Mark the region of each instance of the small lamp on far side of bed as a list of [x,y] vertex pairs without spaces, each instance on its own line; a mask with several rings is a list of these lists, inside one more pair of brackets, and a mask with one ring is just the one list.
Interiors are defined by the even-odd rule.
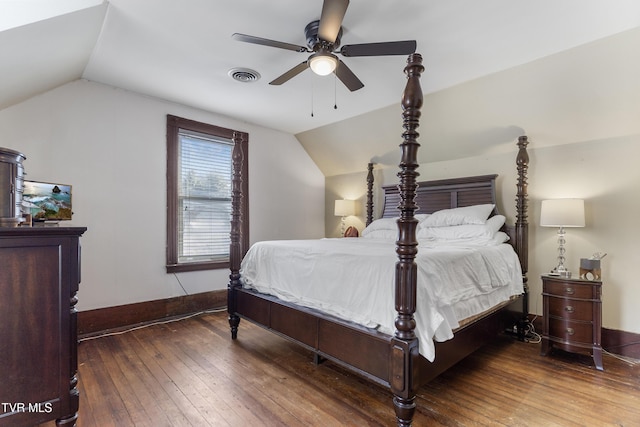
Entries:
[[541,206],[540,225],[546,227],[558,227],[558,265],[552,270],[551,274],[555,274],[564,277],[571,277],[571,272],[564,267],[565,241],[565,227],[585,227],[585,221],[584,200],[580,199],[554,199],[550,200],[543,200]]
[[334,214],[341,217],[341,236],[344,236],[345,230],[345,220],[347,216],[355,215],[355,200],[348,200],[336,200],[335,203]]

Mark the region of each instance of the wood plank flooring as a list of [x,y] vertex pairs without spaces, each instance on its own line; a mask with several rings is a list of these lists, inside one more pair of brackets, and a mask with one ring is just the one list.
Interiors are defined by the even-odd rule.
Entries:
[[[79,346],[80,427],[141,426],[394,426],[395,422],[390,391],[355,375],[330,362],[315,367],[310,352],[246,321],[241,321],[238,341],[231,341],[225,313],[214,313],[162,325],[156,325],[119,335],[84,341]],[[539,344],[522,343],[504,337],[486,346],[420,390],[414,426],[640,426],[640,369],[605,354],[603,372],[594,370],[590,358],[556,351],[549,357],[539,356]]]

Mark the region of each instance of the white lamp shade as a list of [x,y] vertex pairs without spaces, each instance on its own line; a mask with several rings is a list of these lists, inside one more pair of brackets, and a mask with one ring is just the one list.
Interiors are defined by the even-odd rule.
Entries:
[[330,74],[336,69],[337,65],[337,60],[334,55],[328,54],[316,54],[311,56],[309,60],[309,65],[313,72],[318,75],[323,76]]
[[355,200],[335,200],[335,207],[334,212],[335,216],[339,216],[343,217],[346,216],[355,215]]
[[541,207],[540,225],[548,227],[585,227],[585,221],[584,200],[580,199],[553,199],[551,200],[543,200]]

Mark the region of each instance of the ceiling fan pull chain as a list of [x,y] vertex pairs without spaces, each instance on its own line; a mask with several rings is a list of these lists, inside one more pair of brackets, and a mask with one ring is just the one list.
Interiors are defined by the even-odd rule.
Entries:
[[334,109],[337,110],[337,76],[334,69],[334,72]]
[[313,78],[313,74],[311,74],[310,77],[311,95],[311,117],[314,117],[314,91]]

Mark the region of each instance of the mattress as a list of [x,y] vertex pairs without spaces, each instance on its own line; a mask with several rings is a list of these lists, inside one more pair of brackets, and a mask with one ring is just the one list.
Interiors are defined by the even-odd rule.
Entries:
[[[395,265],[398,260],[394,241],[386,239],[344,238],[312,240],[290,240],[258,242],[251,247],[241,263],[241,278],[243,286],[300,305],[318,310],[387,334],[393,334],[395,317]],[[418,268],[417,287],[416,334],[420,342],[420,353],[430,361],[435,359],[434,341],[444,341],[450,339],[462,320],[480,313],[523,292],[522,274],[517,255],[509,244],[488,245],[490,246],[463,245],[419,246],[416,261]]]

